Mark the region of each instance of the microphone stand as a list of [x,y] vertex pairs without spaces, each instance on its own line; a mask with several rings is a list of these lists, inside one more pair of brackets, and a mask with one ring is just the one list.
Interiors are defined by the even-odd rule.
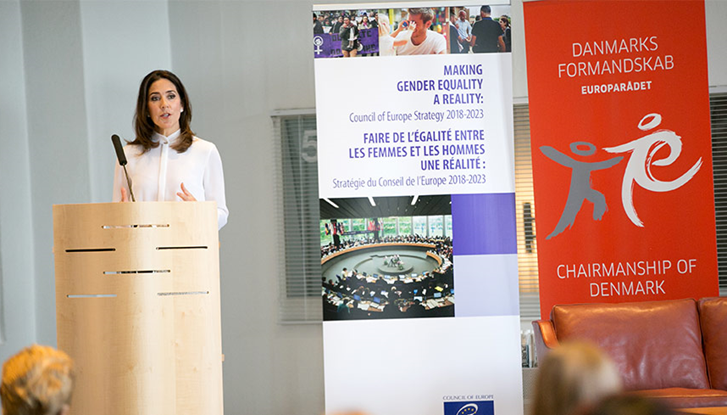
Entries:
[[131,180],[128,175],[127,169],[125,164],[122,166],[125,174],[129,190],[132,202],[135,202],[135,199],[132,188]]
[[123,149],[121,145],[121,140],[118,135],[115,134],[111,137],[113,145],[115,149],[119,165],[123,167],[132,202],[135,202],[135,198],[133,193],[131,180],[129,177],[126,167],[127,161]]

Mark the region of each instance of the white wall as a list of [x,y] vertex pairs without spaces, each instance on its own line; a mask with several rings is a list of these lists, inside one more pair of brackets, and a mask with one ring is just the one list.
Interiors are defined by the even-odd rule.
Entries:
[[[275,209],[274,138],[270,114],[275,110],[315,107],[310,29],[311,1],[177,0],[136,1],[122,0],[0,0],[0,175],[0,275],[5,342],[0,345],[1,360],[33,341],[55,345],[54,285],[51,204],[110,201],[114,154],[109,139],[111,134],[132,138],[132,117],[140,79],[152,69],[169,68],[183,79],[193,101],[194,132],[216,143],[223,157],[231,217],[221,234],[221,266],[225,404],[228,414],[320,414],[323,410],[323,363],[320,325],[280,325],[277,318],[278,276],[283,259],[278,257]],[[727,28],[727,1],[708,0],[707,9],[710,85],[727,87]],[[525,64],[521,0],[513,0],[515,96],[526,97]]]
[[21,6],[28,141],[30,160],[30,182],[32,198],[31,214],[34,251],[37,341],[43,343],[55,343],[55,313],[54,266],[52,252],[52,205],[59,203],[82,203],[89,200],[88,135],[86,127],[86,115],[81,44],[82,40],[79,16],[79,4],[75,2],[34,2],[20,1]]
[[145,75],[155,69],[172,67],[168,7],[165,1],[142,2],[138,1],[81,1],[80,6],[80,19],[83,43],[81,52],[83,61],[84,89],[87,116],[84,124],[88,131],[87,141],[88,153],[87,168],[91,172],[89,185],[92,198],[86,202],[107,202],[111,200],[111,190],[108,185],[113,181],[115,153],[110,151],[111,135],[115,134],[130,140],[134,137],[132,124],[139,84]]
[[30,160],[27,136],[27,120],[20,3],[16,1],[1,1],[0,6],[0,89],[0,145],[3,149],[0,154],[0,284],[2,304],[2,317],[0,321],[0,349],[3,359],[12,351],[17,350],[36,340],[35,283],[31,205]]
[[710,86],[723,90],[727,85],[727,29],[724,24],[727,17],[727,1],[719,0],[706,0],[705,7],[707,34],[708,56],[709,82]]

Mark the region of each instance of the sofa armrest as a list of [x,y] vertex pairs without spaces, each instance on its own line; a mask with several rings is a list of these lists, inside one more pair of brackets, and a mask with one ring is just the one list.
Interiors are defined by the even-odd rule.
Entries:
[[551,349],[558,347],[559,343],[551,320],[537,320],[532,322],[534,333],[534,339],[537,357],[539,363]]

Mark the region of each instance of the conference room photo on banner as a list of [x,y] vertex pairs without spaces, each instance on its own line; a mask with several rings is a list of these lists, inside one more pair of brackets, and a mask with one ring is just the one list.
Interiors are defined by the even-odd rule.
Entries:
[[371,198],[322,199],[320,224],[323,314],[325,321],[389,318],[438,317],[454,317],[454,279],[451,199],[449,195],[426,196],[378,197],[371,204]]
[[313,12],[313,45],[315,58],[365,57],[440,54],[457,54],[511,52],[511,28],[510,5],[477,6],[463,7],[433,7],[411,8],[371,9],[325,11]]

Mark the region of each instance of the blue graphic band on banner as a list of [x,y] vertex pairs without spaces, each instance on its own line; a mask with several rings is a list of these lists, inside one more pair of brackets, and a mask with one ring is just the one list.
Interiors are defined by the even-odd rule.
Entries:
[[452,230],[454,238],[453,255],[478,255],[517,254],[515,203],[515,193],[497,193],[495,194],[484,194],[452,195]]
[[467,402],[444,402],[444,415],[494,415],[494,401],[471,401]]

